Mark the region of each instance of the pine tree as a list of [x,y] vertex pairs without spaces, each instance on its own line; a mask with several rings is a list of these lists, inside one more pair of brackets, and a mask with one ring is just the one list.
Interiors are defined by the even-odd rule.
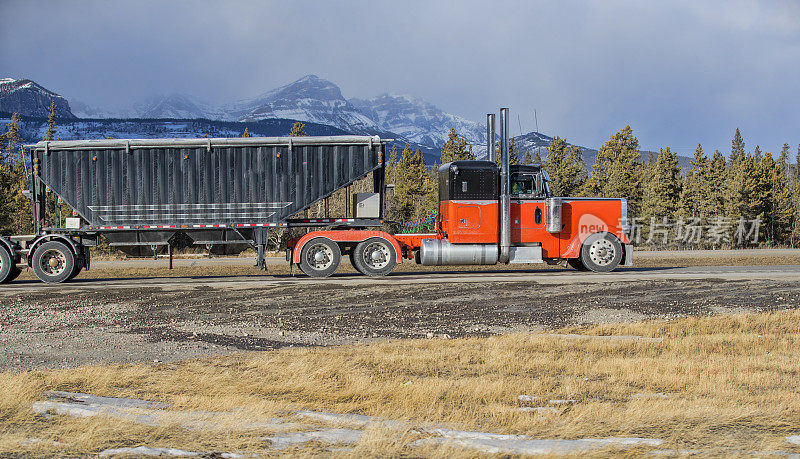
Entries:
[[430,178],[421,150],[412,151],[410,145],[406,144],[397,165],[397,180],[395,184],[395,192],[398,216],[402,220],[409,220],[421,217],[433,209],[429,208],[432,192],[435,188]]
[[640,214],[646,221],[652,217],[659,221],[665,218],[673,218],[676,214],[681,193],[680,184],[680,167],[678,166],[677,155],[669,147],[660,150],[655,162],[648,163],[646,173],[642,185],[643,194]]
[[698,143],[694,156],[690,162],[691,167],[686,174],[682,190],[680,215],[684,217],[704,218],[709,216],[712,207],[711,200],[711,185],[709,179],[711,170],[709,161],[703,151],[701,144]]
[[794,223],[795,215],[794,211],[789,160],[789,144],[784,144],[779,157],[772,172],[772,208],[773,214],[772,219],[774,226],[772,231],[775,242],[781,244],[788,244],[791,240],[791,234]]
[[565,139],[556,136],[548,147],[548,154],[543,165],[550,178],[550,188],[552,193],[556,196],[574,196],[578,194],[583,187],[587,177],[587,171],[578,147],[568,145]]
[[[538,150],[537,150],[533,158],[533,164],[542,164],[542,159]],[[529,152],[526,153],[526,158],[529,158]],[[530,164],[530,162],[526,162],[526,164]]]
[[45,136],[43,140],[50,141],[54,140],[55,133],[57,128],[56,124],[55,109],[55,105],[54,101],[51,101],[50,110],[47,120],[48,126]]
[[[509,141],[508,145],[509,157],[509,165],[519,165],[520,161],[517,155],[517,149],[516,145],[515,138],[512,137]],[[498,144],[495,157],[496,158],[496,162],[499,166],[501,163],[501,146]]]
[[725,214],[731,221],[735,221],[742,217],[746,218],[749,213],[747,198],[749,184],[752,180],[747,178],[747,169],[751,168],[744,149],[745,145],[742,139],[739,128],[737,128],[734,135],[727,171],[725,194]]
[[726,160],[724,156],[719,150],[716,150],[709,164],[709,172],[707,175],[707,179],[709,187],[709,201],[708,216],[720,217],[724,215],[725,209],[725,197],[726,181],[728,173]]
[[[529,165],[530,164],[537,164],[541,162],[541,159],[537,150],[535,158],[532,158],[530,154],[530,153],[529,149],[525,154],[523,162],[523,164]],[[538,158],[538,163],[537,161]]]
[[28,172],[24,157],[23,144],[20,134],[20,126],[21,120],[18,114],[14,113],[10,121],[7,125],[7,132],[2,135],[0,146],[0,193],[0,233],[7,234],[23,234],[31,232],[32,228],[30,200],[22,193],[28,188],[30,174]]
[[251,136],[247,127],[246,127],[242,135],[243,138],[247,138],[251,137]]
[[629,215],[638,216],[641,200],[641,184],[643,171],[641,162],[638,139],[634,136],[631,127],[627,126],[615,134],[603,145],[598,153],[589,178],[586,183],[582,194],[589,196],[626,198],[628,202]]
[[295,122],[292,127],[291,129],[290,136],[293,137],[305,136],[306,135],[304,131],[305,124],[301,122]]
[[474,160],[475,156],[472,151],[471,146],[469,146],[467,140],[456,133],[455,129],[451,128],[447,140],[441,148],[441,153],[440,160],[442,165],[453,161],[462,160]]
[[794,221],[791,233],[790,242],[791,246],[795,247],[798,236],[800,233],[800,143],[797,148],[797,151],[794,169],[794,182],[792,188],[793,199]]
[[731,164],[735,163],[741,158],[745,155],[745,145],[740,132],[739,128],[737,126],[732,143],[731,154],[729,159]]

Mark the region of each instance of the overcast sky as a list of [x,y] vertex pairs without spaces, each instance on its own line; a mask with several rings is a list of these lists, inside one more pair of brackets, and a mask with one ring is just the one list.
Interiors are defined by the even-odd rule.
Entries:
[[629,123],[645,149],[667,146],[689,155],[699,141],[710,154],[716,147],[727,154],[734,129],[740,126],[749,150],[759,143],[763,150],[777,152],[785,141],[791,144],[793,157],[800,139],[800,1],[545,1],[375,1],[72,1],[0,0],[0,77],[31,78],[51,90],[94,106],[121,106],[155,93],[183,92],[217,103],[251,97],[311,73],[338,83],[345,97],[370,97],[386,91],[423,97],[446,111],[480,122],[500,105],[512,108],[512,134],[535,130],[533,111],[537,111],[540,131],[591,147],[599,146],[612,134]]

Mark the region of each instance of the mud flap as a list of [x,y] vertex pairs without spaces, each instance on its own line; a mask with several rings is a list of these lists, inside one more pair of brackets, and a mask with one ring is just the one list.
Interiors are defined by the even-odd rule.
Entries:
[[625,244],[624,247],[624,254],[622,266],[633,266],[633,253],[634,249],[632,244]]

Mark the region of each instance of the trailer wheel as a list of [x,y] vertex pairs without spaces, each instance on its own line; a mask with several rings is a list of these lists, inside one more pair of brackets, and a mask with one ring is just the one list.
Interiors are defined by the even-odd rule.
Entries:
[[397,264],[395,250],[391,243],[384,238],[374,237],[360,243],[354,249],[352,255],[353,266],[361,273],[371,277],[384,276],[391,272]]
[[80,263],[76,261],[75,265],[72,272],[68,278],[67,281],[71,280],[78,276],[79,275],[83,268],[83,267]]
[[15,265],[11,254],[4,248],[0,246],[0,284],[11,282],[18,277],[21,272]]
[[64,243],[56,241],[50,241],[43,244],[36,249],[34,253],[32,267],[37,277],[44,282],[52,284],[68,281],[74,270],[76,261],[75,257],[71,250]]
[[309,240],[301,249],[299,268],[306,274],[312,277],[327,277],[334,273],[338,267],[341,261],[341,253],[339,245],[327,238],[320,237]]
[[623,252],[622,246],[619,240],[613,235],[609,233],[594,233],[585,240],[581,249],[581,253],[580,260],[584,267],[590,271],[603,273],[611,271],[617,267],[622,260]]

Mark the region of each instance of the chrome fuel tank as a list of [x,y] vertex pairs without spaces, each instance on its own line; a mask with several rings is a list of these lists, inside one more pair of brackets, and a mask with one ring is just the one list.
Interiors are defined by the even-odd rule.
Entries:
[[495,244],[452,244],[448,241],[443,239],[423,239],[419,250],[420,264],[428,266],[453,265],[489,265],[496,264],[498,260],[498,246]]

